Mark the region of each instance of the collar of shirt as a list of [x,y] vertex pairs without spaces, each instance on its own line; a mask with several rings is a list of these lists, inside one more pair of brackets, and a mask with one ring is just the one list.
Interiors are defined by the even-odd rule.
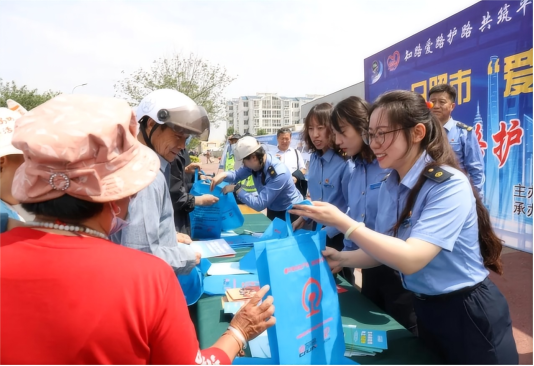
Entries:
[[163,157],[158,154],[157,155],[160,161],[160,170],[163,174],[165,177],[167,184],[170,185],[170,166],[169,162],[164,159]]
[[[419,178],[422,170],[423,170],[427,163],[433,160],[427,153],[428,152],[424,151],[402,180],[400,183],[404,186],[411,190],[414,186]],[[397,171],[393,170],[390,176],[386,181],[386,186],[389,190],[396,189],[394,186],[398,185],[399,177]]]
[[453,126],[454,126],[456,122],[451,116],[447,123],[443,126],[447,131],[450,131]]
[[333,149],[329,149],[321,156],[320,156],[323,161],[327,163],[329,163],[332,159],[335,154],[334,150]]
[[278,152],[276,153],[279,153],[284,154],[293,150],[291,147],[288,147],[288,149],[284,151],[280,150],[278,146],[277,145],[278,149]]
[[360,154],[357,155],[351,158],[352,160],[355,165],[365,165],[365,166],[369,164],[367,161],[362,158]]

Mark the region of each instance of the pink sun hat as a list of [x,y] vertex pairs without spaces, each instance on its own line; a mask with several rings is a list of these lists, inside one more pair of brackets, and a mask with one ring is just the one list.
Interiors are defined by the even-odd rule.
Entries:
[[155,178],[160,166],[159,158],[153,151],[139,142],[136,137],[137,122],[131,108],[126,101],[114,98],[80,95],[65,95],[56,96],[17,119],[12,144],[23,152],[25,161],[16,172],[13,183],[13,196],[22,203],[33,203],[51,200],[66,194],[83,200],[95,202],[108,202],[131,196],[149,185]]

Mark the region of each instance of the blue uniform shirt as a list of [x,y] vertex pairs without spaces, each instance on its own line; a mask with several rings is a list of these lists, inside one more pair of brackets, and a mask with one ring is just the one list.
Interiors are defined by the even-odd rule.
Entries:
[[[293,182],[292,175],[286,165],[281,162],[270,154],[266,154],[267,158],[261,171],[255,172],[243,165],[239,170],[227,172],[227,176],[224,181],[234,184],[247,178],[252,174],[257,193],[249,193],[244,190],[240,190],[238,197],[243,203],[257,211],[261,211],[266,208],[275,211],[285,211],[293,204],[303,201],[303,198]],[[271,165],[274,169],[276,176],[272,177],[267,170]],[[265,178],[265,185],[262,181],[262,173]]]
[[[328,149],[322,156],[315,152],[311,154],[307,177],[308,181],[308,190],[312,201],[320,201],[330,203],[338,208],[344,213],[347,209],[347,201],[342,191],[342,181],[345,175],[350,174],[346,161],[339,155],[335,153],[333,149]],[[327,235],[332,238],[340,232],[333,227],[326,227]]]
[[347,203],[342,191],[342,178],[347,172],[348,168],[345,160],[331,149],[321,156],[315,152],[311,154],[308,172],[308,190],[312,201],[319,201],[331,203],[345,213],[347,207]]
[[[381,169],[376,159],[370,163],[356,156],[348,165],[351,169],[349,177],[344,183],[345,187],[343,190],[348,202],[348,209],[347,214],[353,219],[359,222],[364,222],[367,228],[374,230],[376,217],[377,213],[379,192],[384,180],[391,170],[387,169]],[[355,243],[349,240],[344,240],[345,247],[344,250],[355,250],[359,248]]]
[[[475,285],[487,277],[488,273],[483,264],[478,238],[478,224],[475,201],[469,182],[464,173],[447,166],[441,166],[445,170],[455,175],[440,184],[427,178],[416,199],[411,216],[399,229],[397,237],[401,239],[416,238],[433,244],[443,249],[424,268],[411,275],[401,275],[404,287],[409,290],[420,294],[435,295],[451,292],[464,287]],[[379,213],[376,220],[376,232],[392,235],[391,230],[403,210],[410,191],[414,186],[426,164],[432,159],[424,152],[399,184],[398,172],[393,171],[381,187],[378,201]]]
[[484,170],[484,164],[482,152],[475,133],[474,129],[468,130],[464,128],[457,126],[458,121],[456,121],[451,117],[444,127],[447,132],[448,139],[458,159],[461,168],[466,171],[478,192],[482,195],[482,189],[485,181]]

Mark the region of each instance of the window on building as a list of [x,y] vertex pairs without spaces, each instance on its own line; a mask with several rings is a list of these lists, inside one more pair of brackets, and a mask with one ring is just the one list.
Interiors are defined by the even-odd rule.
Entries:
[[272,122],[272,126],[275,127],[281,127],[281,120],[279,119],[273,119]]
[[243,101],[243,106],[244,108],[248,108],[248,101],[244,102]]
[[293,111],[292,114],[293,117],[299,117],[300,113],[300,111]]
[[267,98],[269,99],[263,99],[262,102],[262,108],[265,109],[271,109],[271,101],[269,97]]
[[299,103],[297,102],[293,102],[292,105],[293,108],[299,108]]
[[288,101],[284,101],[284,108],[289,108],[290,106],[290,102]]
[[281,100],[279,98],[273,97],[272,98],[272,109],[281,109]]
[[262,122],[262,126],[266,127],[270,127],[271,125],[271,120],[269,119],[263,119]]
[[248,111],[244,111],[244,116],[248,116]]
[[259,110],[257,109],[255,110],[254,111],[254,117],[259,117]]
[[281,118],[281,111],[279,110],[273,110],[272,113],[272,117],[275,118]]
[[290,120],[289,119],[285,119],[284,121],[284,125],[286,126],[290,125]]
[[229,110],[233,110],[233,106],[229,106]]
[[254,127],[259,127],[259,119],[254,119]]
[[269,110],[262,110],[262,118],[270,118],[271,116],[271,111]]
[[244,126],[248,126],[248,124],[249,120],[247,119],[246,119],[242,122],[244,122]]
[[287,109],[285,110],[284,111],[284,117],[289,117],[289,110]]
[[300,120],[298,119],[294,120],[293,119],[293,124],[296,124],[294,125],[299,124],[300,124]]
[[259,108],[260,104],[260,101],[259,100],[255,100],[254,103],[254,108]]
[[229,113],[228,115],[230,119],[233,119],[233,113]]

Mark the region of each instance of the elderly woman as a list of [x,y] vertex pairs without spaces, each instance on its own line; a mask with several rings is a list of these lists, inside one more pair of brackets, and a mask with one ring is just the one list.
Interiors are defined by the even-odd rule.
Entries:
[[201,351],[180,287],[172,268],[158,257],[112,243],[107,237],[125,226],[129,200],[153,181],[159,168],[159,160],[155,153],[138,142],[135,136],[136,122],[128,103],[117,99],[63,94],[34,109],[17,121],[12,143],[23,152],[25,161],[15,174],[13,195],[30,211],[36,215],[35,221],[0,235],[1,281],[1,334],[0,363],[5,364],[173,364],[230,363],[247,342],[274,324],[272,297],[257,306],[269,287],[264,287],[233,319],[229,328],[211,348]]

